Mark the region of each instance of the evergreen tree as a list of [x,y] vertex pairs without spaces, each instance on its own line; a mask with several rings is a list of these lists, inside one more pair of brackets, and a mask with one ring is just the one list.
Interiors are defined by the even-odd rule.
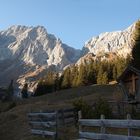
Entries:
[[101,84],[108,84],[108,76],[107,72],[104,72],[102,76],[102,80]]
[[113,79],[116,80],[117,78],[117,69],[114,65],[113,70]]
[[55,90],[55,73],[53,72],[48,72],[46,78],[46,82],[45,80],[46,84],[46,93],[54,92]]
[[29,84],[25,83],[22,90],[21,91],[22,98],[28,98],[28,85]]
[[71,82],[72,86],[72,87],[76,87],[77,85],[78,74],[79,72],[78,71],[78,67],[74,65],[72,68],[71,73],[72,77],[71,80],[72,84]]
[[12,100],[14,93],[13,81],[12,79],[8,87],[7,92],[7,98],[6,96],[7,100]]
[[102,76],[104,72],[103,71],[102,65],[101,67],[100,65],[97,77],[97,84],[102,84]]
[[92,63],[88,64],[87,69],[87,76],[88,84],[95,84],[96,82],[96,75],[95,66],[94,62],[90,62]]
[[56,73],[54,83],[55,91],[59,90],[61,85],[60,86],[59,73]]
[[87,77],[87,73],[86,68],[82,63],[79,68],[79,71],[77,80],[76,85],[78,86],[82,86],[87,84],[88,82]]
[[117,73],[117,77],[119,77],[125,69],[127,67],[126,60],[125,58],[119,57],[118,56],[116,63]]
[[113,67],[112,62],[107,62],[106,66],[107,64],[106,71],[108,76],[108,80],[111,81],[113,80]]
[[101,65],[98,72],[97,79],[97,84],[108,84],[108,76],[107,72],[103,70],[103,65]]
[[66,70],[64,70],[63,78],[62,85],[61,87],[64,88],[70,88],[71,86],[71,71],[69,66]]
[[138,20],[136,24],[134,34],[133,33],[134,44],[132,52],[132,56],[133,58],[132,62],[133,66],[139,69],[140,69],[140,20]]
[[39,80],[37,87],[35,91],[34,96],[38,96],[49,93],[53,92],[57,90],[56,88],[59,88],[55,86],[58,86],[59,79],[55,79],[58,77],[56,76],[57,74],[53,72],[48,72],[46,76],[43,78]]
[[34,96],[38,96],[46,94],[47,89],[47,85],[46,84],[44,80],[43,82],[42,78],[38,83],[37,87],[34,93]]

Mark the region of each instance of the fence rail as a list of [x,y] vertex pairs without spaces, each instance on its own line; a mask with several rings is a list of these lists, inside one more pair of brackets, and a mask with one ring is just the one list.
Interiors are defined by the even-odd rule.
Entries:
[[140,137],[134,136],[130,136],[120,135],[106,134],[97,133],[85,132],[79,132],[79,136],[82,138],[85,138],[97,140],[140,140]]
[[108,127],[123,128],[133,128],[140,129],[140,120],[111,120],[107,119],[101,120],[93,119],[95,120],[91,119],[83,119],[85,120],[81,119],[80,118],[79,122],[81,125],[88,126],[103,126]]
[[38,112],[34,112],[28,113],[29,125],[30,123],[31,129],[31,133],[34,134],[44,136],[51,136],[56,140],[58,137],[58,126],[72,125],[76,123],[77,120],[78,122],[78,115],[75,110],[76,109],[73,108],[69,109],[62,109],[57,111],[53,111],[43,112],[42,111]]
[[[140,140],[140,137],[136,136],[132,136],[132,129],[140,129],[140,120],[132,120],[130,116],[131,115],[127,115],[127,120],[120,120],[104,119],[106,118],[102,115],[101,114],[101,119],[81,119],[81,112],[79,112],[79,137],[82,138],[93,139],[100,140],[98,139],[107,140]],[[106,127],[109,128],[107,127],[116,128],[127,128],[128,132],[127,134],[129,135],[125,136],[127,135],[123,135],[107,134],[106,131]],[[82,128],[83,126],[94,127],[100,127],[100,133],[88,132],[84,130],[83,132]]]
[[73,108],[69,109],[66,109],[58,110],[58,118],[60,126],[61,125],[65,125],[63,126],[67,125],[71,125],[76,123],[77,121],[78,123],[78,114],[76,113],[77,111]]
[[57,139],[57,112],[49,113],[44,113],[38,112],[40,113],[28,113],[29,123],[31,127],[31,133],[36,135],[49,136],[50,136],[55,140]]

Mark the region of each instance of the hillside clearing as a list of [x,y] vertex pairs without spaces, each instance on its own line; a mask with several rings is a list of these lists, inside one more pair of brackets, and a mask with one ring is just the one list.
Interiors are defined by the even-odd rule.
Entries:
[[[121,90],[120,90],[118,85],[102,85],[101,87],[100,85],[85,86],[85,87],[73,88],[73,89],[66,89],[66,90],[59,91],[48,95],[44,95],[39,97],[33,97],[25,100],[16,101],[16,106],[7,111],[5,108],[4,112],[2,112],[0,113],[0,138],[1,140],[36,140],[36,138],[30,134],[30,128],[28,124],[27,113],[31,111],[48,110],[48,109],[54,109],[57,110],[57,109],[69,108],[69,107],[72,107],[73,102],[75,99],[82,98],[90,103],[94,102],[94,100],[96,100],[98,96],[108,98],[109,100],[112,100],[115,96],[113,95],[121,93]],[[68,140],[66,137],[69,137],[69,139],[71,139],[77,136],[76,128],[68,128],[64,130],[67,131],[67,133],[65,132],[63,134],[68,134],[67,136],[65,135],[61,137],[65,137]],[[4,104],[6,104],[6,103],[0,103],[0,111],[5,107]],[[70,132],[70,134],[71,136],[68,136],[69,135],[68,132]],[[3,108],[2,107],[3,106]]]

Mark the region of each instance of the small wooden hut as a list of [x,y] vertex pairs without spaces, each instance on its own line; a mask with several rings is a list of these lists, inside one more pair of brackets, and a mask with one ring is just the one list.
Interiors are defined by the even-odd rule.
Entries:
[[119,84],[120,84],[125,96],[124,95],[125,99],[126,100],[130,103],[140,103],[140,70],[137,69],[132,66],[128,66],[118,79]]

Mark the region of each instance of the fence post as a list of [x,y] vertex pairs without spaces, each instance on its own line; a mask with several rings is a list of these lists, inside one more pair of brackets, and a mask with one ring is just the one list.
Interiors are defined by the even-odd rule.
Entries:
[[[82,117],[82,115],[81,111],[78,111],[78,119],[79,121]],[[82,129],[82,128],[80,124],[79,125],[79,133]]]
[[[42,117],[39,118],[40,120],[41,123],[43,121],[42,118]],[[43,134],[42,132],[42,137],[45,138],[44,132]],[[42,110],[39,110],[39,113],[42,113]]]
[[64,114],[64,110],[62,108],[61,112],[62,120],[63,125],[65,126],[65,119]]
[[105,117],[102,113],[101,118],[101,129],[100,130],[101,134],[105,134],[105,129],[104,122],[103,122],[105,118]]
[[[132,136],[132,131],[131,127],[128,127],[128,136]],[[127,114],[127,120],[130,121],[131,119],[131,115],[129,114]]]
[[74,121],[76,127],[78,123],[78,113],[76,109],[74,109]]
[[56,134],[54,139],[57,140],[58,136],[58,111],[54,112],[56,113],[55,120],[56,124],[55,129]]

